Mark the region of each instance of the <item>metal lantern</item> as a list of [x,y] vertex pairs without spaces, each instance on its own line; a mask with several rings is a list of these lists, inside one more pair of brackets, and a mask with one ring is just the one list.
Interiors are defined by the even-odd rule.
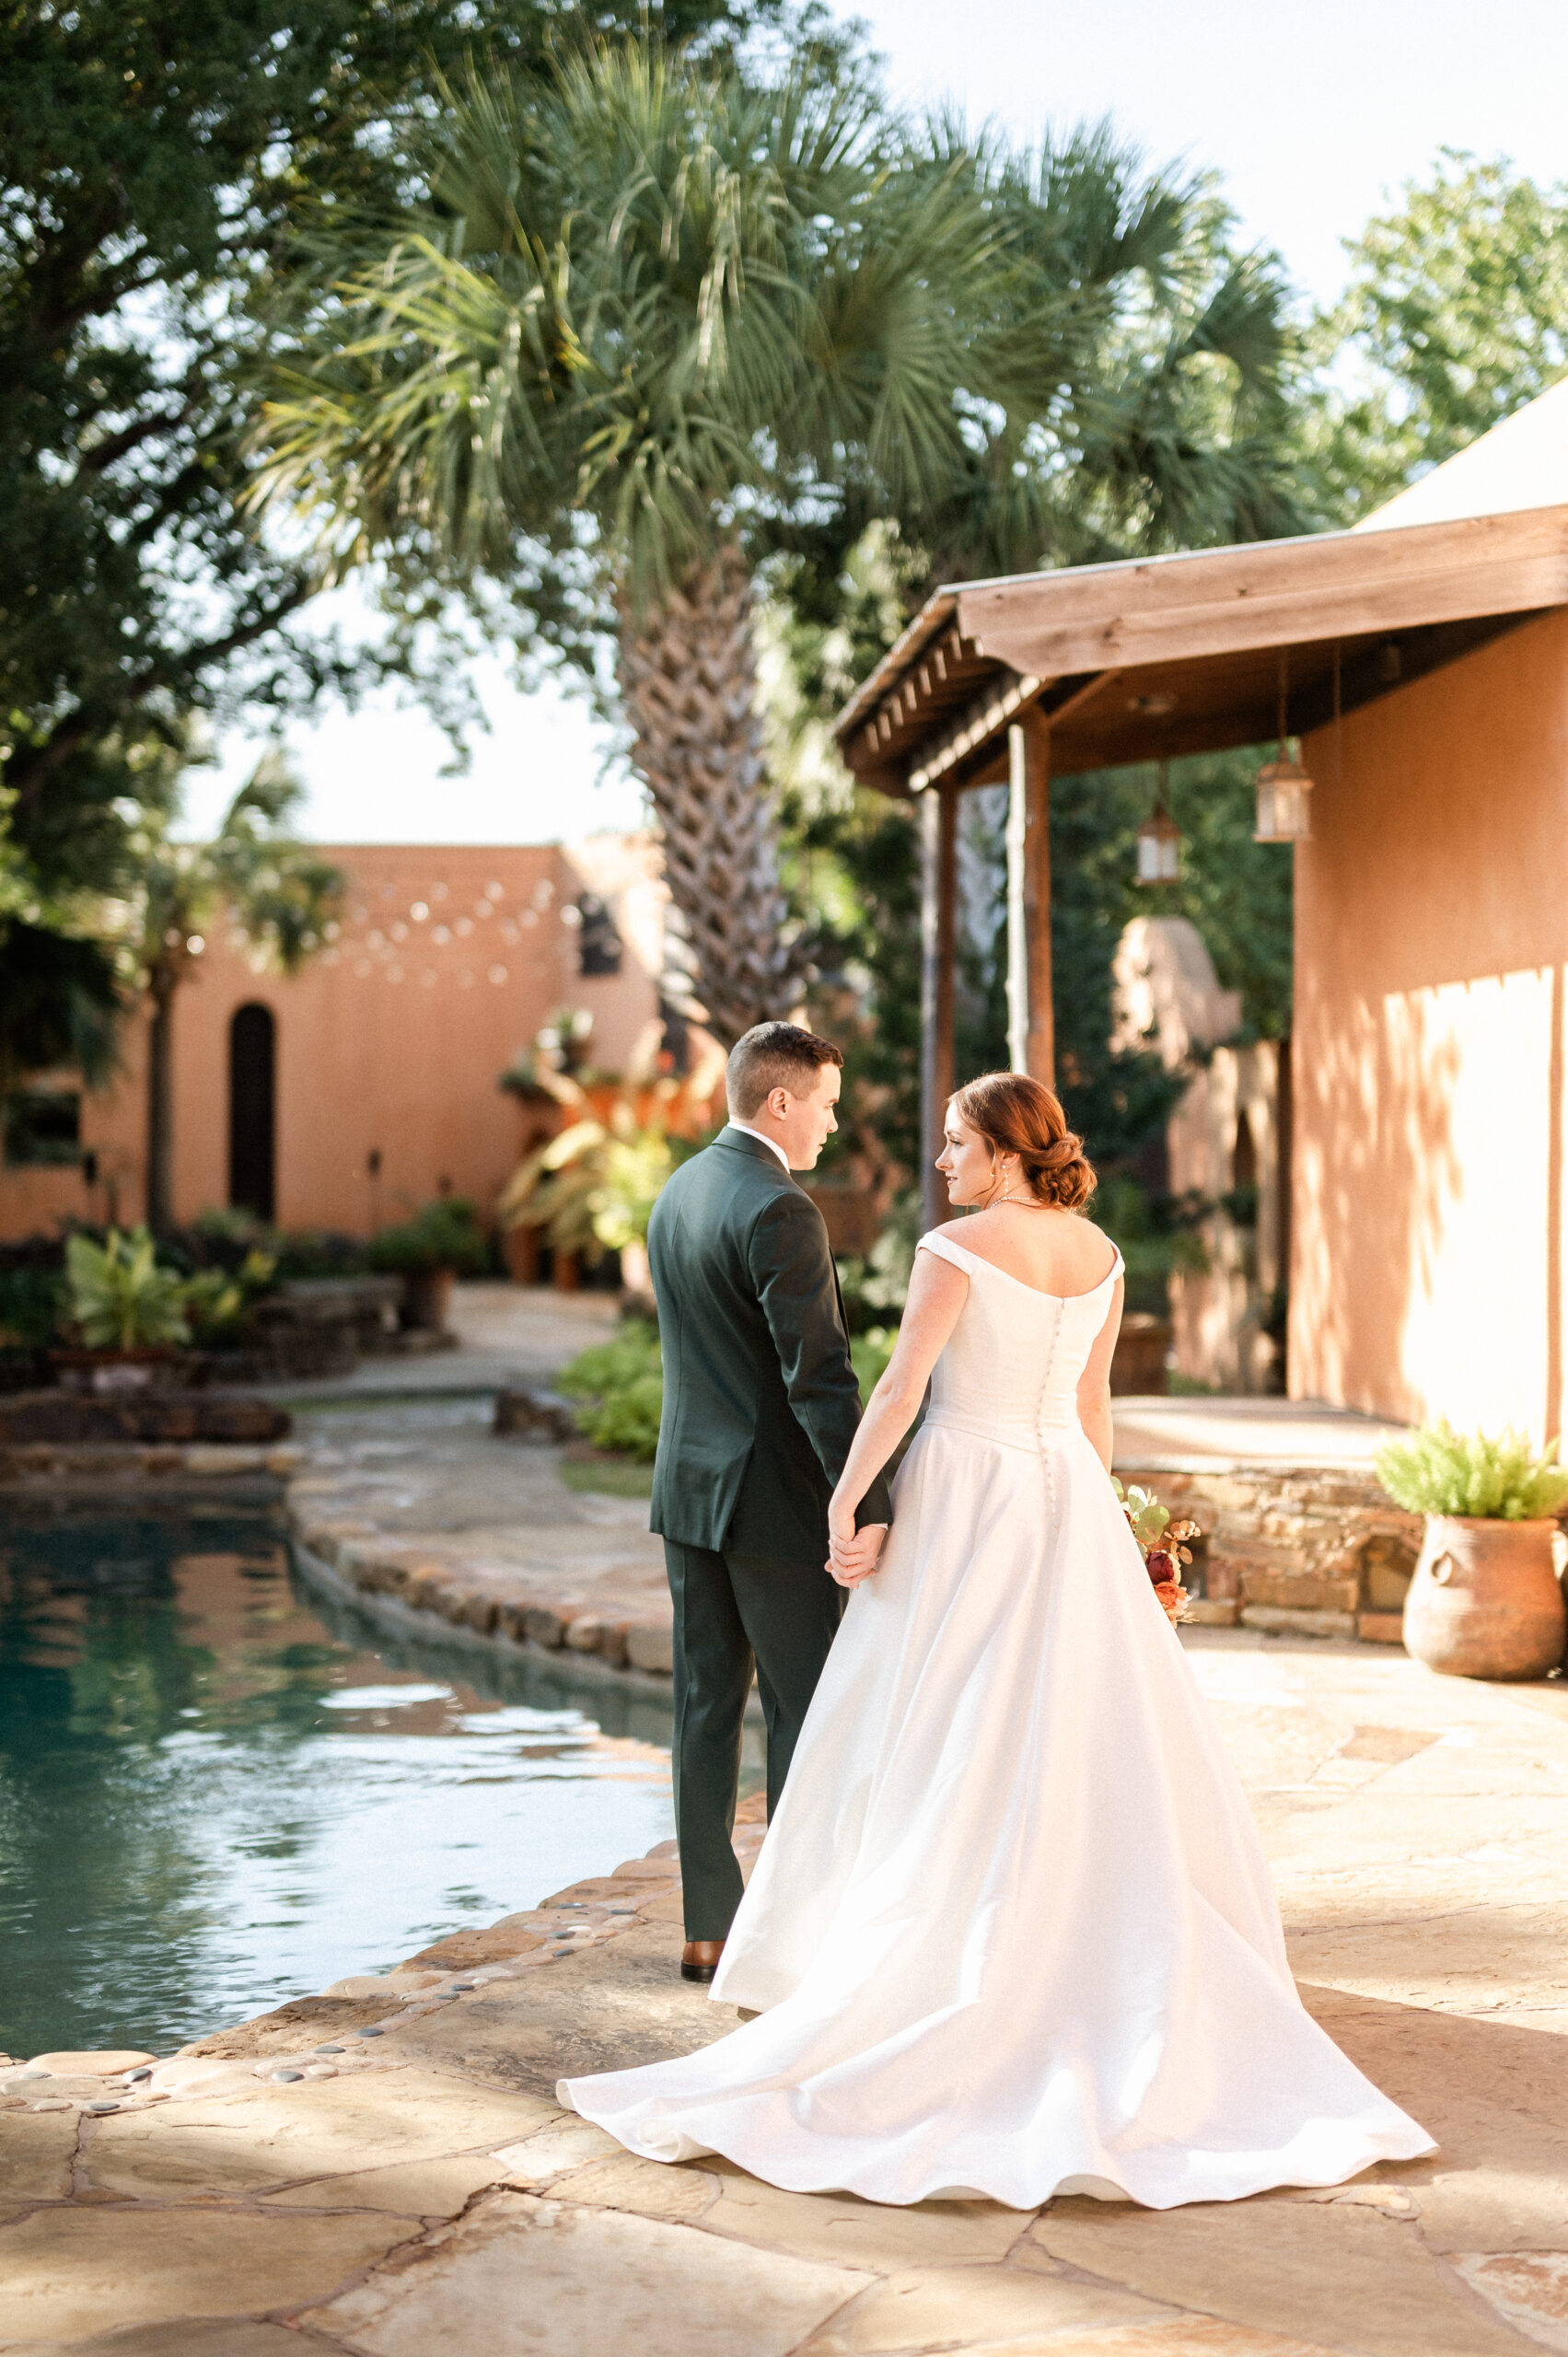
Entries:
[[1154,886],[1179,881],[1181,838],[1180,830],[1169,815],[1167,800],[1168,762],[1161,761],[1154,811],[1137,830],[1137,859],[1136,882],[1141,886]]
[[[1310,839],[1310,797],[1314,783],[1305,768],[1290,756],[1287,741],[1288,702],[1288,650],[1282,648],[1279,660],[1278,698],[1278,749],[1276,759],[1260,769],[1256,777],[1256,820],[1254,840],[1260,842],[1293,842]],[[1340,648],[1336,644],[1333,659],[1333,705],[1336,753],[1339,740],[1340,702]]]
[[1288,842],[1310,839],[1310,797],[1313,788],[1313,779],[1298,762],[1289,759],[1282,744],[1280,757],[1260,769],[1256,779],[1256,821],[1254,840],[1260,842]]

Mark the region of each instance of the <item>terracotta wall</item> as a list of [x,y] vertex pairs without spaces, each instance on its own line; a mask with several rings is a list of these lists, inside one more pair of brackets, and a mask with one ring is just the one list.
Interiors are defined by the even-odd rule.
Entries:
[[1295,1135],[1289,1379],[1291,1391],[1407,1420],[1445,1413],[1461,1426],[1516,1424],[1539,1437],[1561,1428],[1563,1369],[1563,989],[1568,944],[1568,616],[1554,614],[1531,622],[1343,721],[1338,769],[1331,730],[1309,738],[1306,756],[1315,782],[1312,841],[1296,850]]
[[[176,1213],[181,1220],[227,1201],[228,1026],[238,1006],[260,1000],[276,1018],[276,1221],[285,1227],[328,1226],[358,1234],[403,1216],[447,1187],[487,1208],[517,1157],[519,1111],[496,1079],[563,1004],[592,1010],[596,1060],[622,1068],[656,1022],[665,900],[656,849],[646,837],[601,836],[577,847],[346,847],[324,852],[349,875],[340,937],[294,979],[257,973],[221,938],[208,946],[176,1004],[174,1061]],[[133,1220],[142,1215],[145,1037],[135,1021],[126,1027],[117,1085],[83,1101],[83,1144],[98,1156],[99,1182],[90,1189],[78,1169],[0,1169],[0,1237],[48,1231],[64,1213]],[[582,976],[575,900],[588,888],[609,902],[624,946],[620,974]]]

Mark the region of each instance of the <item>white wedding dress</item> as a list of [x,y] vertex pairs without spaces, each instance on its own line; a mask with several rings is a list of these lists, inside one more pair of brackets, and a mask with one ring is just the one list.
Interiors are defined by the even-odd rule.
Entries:
[[848,2190],[885,2204],[970,2193],[1025,2210],[1070,2190],[1161,2207],[1342,2181],[1376,2162],[1431,2152],[1432,2139],[1355,2070],[1299,2003],[1261,1844],[1240,1786],[1074,1406],[1077,1381],[1109,1309],[1120,1262],[1094,1291],[1065,1300],[1036,1291],[940,1234],[923,1243],[969,1275],[970,1294],[933,1376],[931,1407],[895,1483],[895,1518],[879,1571],[853,1593],[710,1994],[760,2016],[690,2057],[561,2084],[560,2099],[640,2154],[668,2163],[714,2151],[782,2189]]

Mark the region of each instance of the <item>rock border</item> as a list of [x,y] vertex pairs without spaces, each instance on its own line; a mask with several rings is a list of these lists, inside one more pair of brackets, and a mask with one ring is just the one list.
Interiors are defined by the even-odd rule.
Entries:
[[[583,1640],[633,1628],[656,1630],[658,1624],[608,1620],[568,1604],[541,1606],[507,1603],[504,1626],[500,1606],[474,1586],[471,1572],[454,1568],[444,1584],[440,1562],[422,1557],[417,1581],[397,1580],[391,1575],[409,1568],[397,1559],[370,1553],[371,1533],[358,1544],[319,1526],[306,1527],[289,1514],[294,1558],[307,1584],[362,1614],[389,1633],[515,1658],[522,1656],[551,1664],[577,1683],[605,1683],[669,1703],[672,1692],[671,1676],[610,1655]],[[537,1615],[539,1628],[580,1628],[579,1643],[568,1646],[559,1635],[552,1643],[526,1626]]]

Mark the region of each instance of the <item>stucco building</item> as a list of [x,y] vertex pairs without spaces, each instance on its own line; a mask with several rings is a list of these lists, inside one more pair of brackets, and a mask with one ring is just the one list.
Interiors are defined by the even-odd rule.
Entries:
[[[259,972],[221,935],[206,945],[175,1002],[173,1059],[175,1214],[181,1222],[212,1206],[243,1204],[287,1229],[322,1227],[364,1235],[445,1192],[471,1197],[484,1213],[518,1159],[518,1108],[497,1080],[563,1005],[590,1013],[594,1062],[621,1069],[659,1033],[665,894],[652,839],[605,834],[573,847],[324,847],[348,878],[337,937],[295,977]],[[144,1214],[145,1024],[126,1024],[119,1074],[105,1091],[82,1091],[71,1074],[40,1075],[11,1109],[0,1189],[0,1238],[50,1231],[66,1214],[133,1222]]]
[[951,1081],[956,815],[963,792],[1005,780],[1011,792],[1010,977],[1015,1065],[1051,1076],[1049,777],[1272,739],[1282,696],[1312,781],[1310,835],[1295,848],[1295,1027],[1290,1077],[1288,1390],[1410,1421],[1443,1413],[1466,1425],[1516,1425],[1541,1439],[1562,1431],[1564,1385],[1564,982],[1568,961],[1568,380],[1352,531],[943,588],[840,716],[840,744],[864,782],[918,800],[925,841],[925,1100],[931,1135]]

